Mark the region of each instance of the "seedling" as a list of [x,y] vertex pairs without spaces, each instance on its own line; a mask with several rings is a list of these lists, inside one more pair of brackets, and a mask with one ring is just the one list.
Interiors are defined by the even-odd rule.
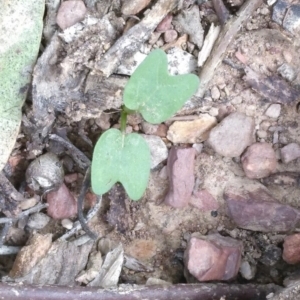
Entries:
[[158,49],[151,52],[138,67],[133,74],[125,87],[123,98],[124,104],[121,114],[121,130],[115,129],[110,129],[103,133],[97,143],[94,150],[91,169],[91,181],[93,191],[97,194],[103,194],[109,191],[116,182],[120,182],[124,187],[129,196],[133,200],[138,200],[142,197],[147,186],[150,172],[150,151],[146,142],[143,137],[136,133],[125,134],[127,114],[134,112],[139,112],[148,123],[158,124],[165,121],[177,112],[183,105],[195,92],[199,84],[199,80],[196,75],[190,74],[173,76],[169,75],[167,57],[164,51]]

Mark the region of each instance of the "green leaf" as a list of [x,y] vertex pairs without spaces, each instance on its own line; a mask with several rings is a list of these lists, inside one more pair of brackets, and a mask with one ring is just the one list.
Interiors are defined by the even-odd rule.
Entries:
[[2,170],[7,161],[11,151],[14,145],[18,134],[22,116],[21,110],[31,81],[31,76],[39,49],[42,33],[44,9],[45,5],[44,0],[6,0],[1,1],[0,18],[0,115],[0,171]]
[[157,124],[162,122],[168,119],[178,111],[183,105],[196,91],[199,84],[198,76],[191,74],[173,76],[169,75],[167,68],[168,66],[167,57],[164,51],[157,49],[149,54],[144,61],[140,64],[131,77],[126,86],[124,92],[124,103],[127,108],[133,110],[139,111],[147,122]]
[[91,180],[94,193],[99,194],[103,194],[110,190],[110,188],[117,182],[121,182],[129,196],[133,200],[139,200],[142,196],[147,186],[150,172],[150,150],[145,140],[139,135],[135,133],[125,135],[116,129],[109,129],[101,136],[96,145],[94,150],[91,169]]

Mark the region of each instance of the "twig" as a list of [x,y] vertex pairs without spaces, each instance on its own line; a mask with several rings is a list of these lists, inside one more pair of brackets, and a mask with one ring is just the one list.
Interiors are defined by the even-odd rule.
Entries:
[[69,150],[72,157],[77,164],[81,169],[86,169],[90,166],[91,162],[88,157],[77,148],[70,142],[55,134],[50,134],[49,137],[50,140],[52,140],[56,141],[60,143],[64,146]]
[[[86,222],[87,222],[93,218],[101,207],[102,197],[103,196],[97,196],[97,200],[95,205],[92,207],[88,213],[86,218]],[[72,236],[79,230],[82,228],[81,225],[81,224],[78,220],[76,223],[75,221],[73,228],[58,239],[58,240],[62,241],[66,240]]]
[[199,75],[200,83],[196,96],[203,97],[208,85],[212,78],[216,69],[222,61],[226,53],[228,47],[231,43],[235,37],[241,27],[246,20],[251,16],[255,9],[259,7],[262,4],[263,0],[248,0],[241,8],[238,12],[236,17],[232,17],[224,26],[221,31],[214,45],[212,52],[210,56],[205,63]]
[[140,49],[141,45],[149,39],[151,34],[163,19],[171,10],[175,9],[178,4],[179,0],[159,0],[154,6],[151,10],[141,21],[126,32],[123,36],[119,38],[111,48],[107,51],[103,57],[95,67],[95,71],[101,72],[104,76],[109,77],[116,69],[122,60],[127,57],[131,57],[134,53]]
[[41,203],[29,209],[24,211],[21,213],[15,218],[0,218],[0,224],[14,222],[24,217],[48,207],[48,204],[45,204]]

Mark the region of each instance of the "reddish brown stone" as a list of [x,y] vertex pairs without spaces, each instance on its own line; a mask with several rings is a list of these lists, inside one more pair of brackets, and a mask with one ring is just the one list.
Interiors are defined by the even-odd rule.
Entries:
[[242,243],[229,237],[224,237],[218,234],[212,234],[212,235],[200,237],[192,237],[187,246],[184,256],[185,267],[189,272],[192,275],[199,281],[224,280],[229,280],[234,278],[237,274],[240,266],[241,260]]
[[206,190],[204,189],[193,193],[189,203],[193,206],[203,211],[217,210],[219,207],[219,205],[215,198]]
[[290,264],[295,264],[300,262],[300,234],[298,233],[299,234],[295,234],[285,237],[283,247],[283,254],[282,256],[285,261]]
[[165,203],[169,205],[177,208],[181,208],[187,206],[191,197],[194,185],[194,165],[196,150],[193,148],[177,149],[173,147],[170,151],[167,164],[167,168],[168,176],[170,183],[169,191],[165,199]]
[[79,0],[77,1],[69,0],[71,1],[66,1],[61,4],[57,14],[56,22],[62,30],[64,30],[69,27],[74,25],[80,21],[82,21],[84,18],[87,10],[84,4],[84,2]]
[[77,203],[74,197],[64,183],[57,191],[52,191],[47,194],[47,202],[49,205],[47,210],[47,214],[54,219],[62,219],[74,217],[77,213]]
[[277,164],[277,160],[275,152],[273,149],[271,144],[265,143],[255,143],[247,148],[246,152],[242,155],[241,160],[244,171],[247,177],[253,179],[258,179],[267,177],[276,170]]
[[241,189],[240,190],[229,187],[223,195],[228,207],[228,213],[238,227],[249,230],[265,232],[286,232],[294,229],[298,222],[300,214],[298,210],[288,205],[278,203],[278,202],[263,189],[258,189],[254,191],[248,191]]
[[159,24],[156,29],[157,32],[164,32],[172,28],[172,27],[171,23],[173,18],[172,14],[168,14]]

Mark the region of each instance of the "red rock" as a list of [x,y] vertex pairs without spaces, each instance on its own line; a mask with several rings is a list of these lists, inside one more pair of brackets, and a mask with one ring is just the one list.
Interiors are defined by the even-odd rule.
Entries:
[[194,164],[196,152],[194,148],[177,149],[173,147],[170,151],[167,164],[167,168],[168,176],[170,183],[169,191],[165,199],[165,203],[169,205],[177,208],[181,208],[187,206],[191,197],[194,185]]
[[200,281],[223,280],[229,280],[234,278],[237,274],[239,270],[241,261],[242,243],[229,237],[224,237],[218,234],[211,234],[211,235],[200,237],[191,237],[184,254],[185,267],[191,275],[193,275],[196,279]]
[[288,163],[300,157],[300,145],[299,145],[296,143],[291,143],[285,146],[281,149],[281,158],[282,162],[287,164]]
[[283,253],[282,257],[287,263],[291,264],[295,264],[300,262],[300,250],[299,252],[300,246],[300,235],[299,233],[297,234],[293,234],[289,236],[285,237],[283,245]]
[[164,32],[172,28],[172,27],[171,23],[173,18],[172,14],[168,14],[159,24],[156,29],[157,32]]
[[189,203],[193,206],[203,211],[217,210],[219,207],[219,205],[215,198],[206,190],[204,189],[193,193]]
[[121,12],[126,15],[134,15],[138,13],[146,7],[151,1],[152,0],[125,0],[127,1],[123,1],[123,6],[122,4]]
[[225,190],[224,197],[228,207],[228,213],[238,227],[253,231],[268,232],[286,232],[294,229],[298,223],[300,215],[298,210],[288,205],[278,203],[274,198],[261,188],[253,191],[249,191],[242,189],[237,189],[230,187]]
[[271,173],[275,172],[277,165],[277,160],[275,152],[273,149],[271,144],[265,143],[256,143],[248,147],[245,153],[242,155],[241,160],[244,171],[247,177],[253,179],[258,179],[268,177]]
[[62,30],[64,30],[69,27],[70,27],[83,20],[86,14],[87,10],[83,1],[75,1],[69,0],[71,1],[66,1],[61,4],[58,10],[57,15],[56,22]]
[[74,217],[77,213],[77,203],[74,197],[64,183],[57,191],[52,191],[47,194],[47,202],[49,205],[47,210],[47,214],[54,219],[64,219]]

